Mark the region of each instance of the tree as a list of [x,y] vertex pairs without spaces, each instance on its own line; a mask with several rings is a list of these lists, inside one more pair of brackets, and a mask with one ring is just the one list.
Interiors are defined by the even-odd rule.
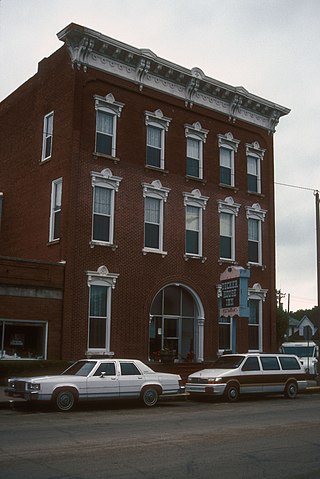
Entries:
[[277,344],[278,348],[284,341],[287,333],[289,324],[289,315],[281,308],[277,308],[276,317],[276,326]]

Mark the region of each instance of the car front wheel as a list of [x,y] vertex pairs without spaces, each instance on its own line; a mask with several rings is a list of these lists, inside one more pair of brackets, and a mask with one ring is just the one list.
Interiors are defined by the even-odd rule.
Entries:
[[154,406],[157,404],[159,396],[157,389],[152,387],[147,387],[149,388],[145,388],[142,392],[142,400],[145,406],[150,407]]
[[230,402],[236,402],[239,398],[239,389],[237,385],[233,384],[229,385],[228,385],[226,389],[225,394],[226,399]]
[[75,392],[70,389],[62,389],[57,392],[54,397],[54,403],[56,407],[59,411],[66,412],[72,410],[75,406],[77,402],[77,396]]

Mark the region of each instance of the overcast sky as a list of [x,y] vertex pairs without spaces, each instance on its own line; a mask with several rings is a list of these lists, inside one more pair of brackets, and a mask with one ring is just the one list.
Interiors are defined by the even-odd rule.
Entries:
[[55,35],[71,22],[86,26],[138,48],[148,48],[159,56],[190,69],[196,66],[202,69],[206,75],[234,86],[242,86],[252,93],[291,109],[291,113],[281,119],[275,134],[275,181],[295,187],[276,185],[277,271],[277,288],[286,294],[283,306],[288,307],[288,295],[290,295],[290,310],[311,308],[317,304],[315,201],[313,191],[320,188],[320,88],[320,0],[0,0],[0,101],[37,72],[37,63],[63,45]]

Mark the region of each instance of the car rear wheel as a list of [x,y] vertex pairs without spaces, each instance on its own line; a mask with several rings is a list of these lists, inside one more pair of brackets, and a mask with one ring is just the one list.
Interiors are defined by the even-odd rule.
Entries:
[[159,396],[159,394],[156,388],[150,387],[146,388],[142,391],[142,400],[145,406],[150,407],[154,406],[157,404]]
[[286,385],[285,392],[285,397],[291,399],[292,399],[296,398],[298,391],[298,387],[296,382],[292,381]]
[[59,411],[66,412],[72,410],[75,406],[77,402],[77,397],[76,392],[71,389],[62,389],[58,391],[57,392],[54,397],[54,403],[56,407]]
[[225,395],[226,399],[230,402],[236,402],[239,398],[239,387],[235,384],[230,384],[232,385],[227,385],[226,392],[225,390]]

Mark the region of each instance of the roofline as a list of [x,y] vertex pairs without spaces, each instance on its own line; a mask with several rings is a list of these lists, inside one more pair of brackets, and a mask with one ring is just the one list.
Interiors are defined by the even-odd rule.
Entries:
[[241,120],[256,125],[274,133],[280,118],[288,114],[290,109],[251,93],[241,86],[232,86],[207,76],[200,68],[195,67],[190,70],[160,57],[150,50],[137,48],[102,34],[94,30],[74,23],[71,23],[57,34],[58,39],[65,43],[69,52],[73,67],[85,71],[89,68],[101,70],[123,78],[138,85],[140,91],[145,87],[149,87],[179,98],[184,101],[185,107],[190,108],[195,104],[227,115],[231,123]]

